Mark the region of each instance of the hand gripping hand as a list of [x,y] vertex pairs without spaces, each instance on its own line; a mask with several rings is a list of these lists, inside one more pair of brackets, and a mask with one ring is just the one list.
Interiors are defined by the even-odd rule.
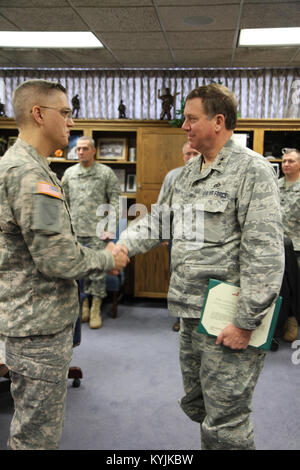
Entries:
[[122,245],[120,245],[116,246],[113,242],[109,242],[111,243],[108,243],[105,249],[110,251],[114,257],[115,263],[114,267],[111,273],[115,275],[119,274],[127,265],[130,261],[128,257],[128,251],[126,247]]

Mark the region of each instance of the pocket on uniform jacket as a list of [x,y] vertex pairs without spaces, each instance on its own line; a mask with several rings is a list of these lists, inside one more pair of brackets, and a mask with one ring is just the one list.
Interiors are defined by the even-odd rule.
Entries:
[[[229,268],[225,266],[215,265],[208,265],[197,263],[187,262],[184,267],[185,282],[191,285],[197,285],[199,291],[199,280],[202,279],[206,280],[209,278],[214,278],[220,280],[226,280],[229,272]],[[207,287],[203,286],[204,291],[206,292]]]
[[226,209],[228,205],[229,200],[210,199],[212,200],[201,201],[203,205],[204,217],[204,242],[218,243],[222,242],[226,239],[228,223],[229,223],[225,214]]

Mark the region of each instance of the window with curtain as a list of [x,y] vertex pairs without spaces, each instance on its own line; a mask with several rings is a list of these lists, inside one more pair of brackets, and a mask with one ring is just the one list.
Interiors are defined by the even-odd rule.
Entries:
[[70,103],[74,95],[79,95],[80,105],[79,118],[85,118],[118,119],[118,109],[121,99],[126,107],[126,117],[130,119],[159,119],[161,108],[161,101],[158,97],[159,93],[168,87],[172,95],[176,95],[176,100],[172,115],[176,109],[180,109],[182,100],[195,87],[214,82],[221,83],[230,89],[236,94],[239,105],[239,114],[241,118],[300,118],[300,68],[292,69],[192,69],[188,70],[176,69],[154,70],[102,70],[26,69],[1,69],[0,74],[0,100],[5,106],[5,112],[8,117],[13,117],[12,103],[12,94],[14,89],[25,80],[35,78],[46,79],[62,83],[66,87]]

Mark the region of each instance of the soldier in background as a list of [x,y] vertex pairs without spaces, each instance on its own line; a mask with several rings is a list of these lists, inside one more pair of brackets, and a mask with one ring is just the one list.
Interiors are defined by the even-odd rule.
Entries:
[[[284,232],[285,236],[291,239],[298,263],[298,267],[300,267],[300,178],[300,151],[294,148],[283,148],[282,170],[285,177],[279,179],[280,200],[281,204],[283,224]],[[298,337],[298,319],[292,314],[290,314],[287,319],[283,329],[283,339],[288,342],[293,342]],[[295,277],[293,282],[297,284],[295,291],[299,291],[297,279]]]
[[[168,172],[165,177],[161,187],[157,202],[159,204],[163,197],[163,196],[170,186],[174,183],[175,179],[179,176],[183,168],[183,166],[172,169]],[[191,158],[192,158],[200,154],[196,150],[192,148],[187,141],[182,148],[182,158],[185,165]],[[173,331],[178,332],[180,328],[180,322],[178,317],[172,327]],[[170,266],[171,268],[171,251],[172,241],[170,240],[163,243],[168,245],[169,252]]]
[[[96,150],[94,140],[84,136],[77,140],[76,147],[79,163],[68,168],[63,176],[62,183],[69,206],[74,229],[80,243],[91,248],[101,250],[105,248],[107,242],[115,238],[119,216],[119,199],[121,192],[119,181],[113,170],[107,166],[95,161]],[[82,306],[82,322],[89,322],[90,328],[96,329],[102,327],[101,307],[102,301],[106,296],[106,272],[92,273],[84,279],[84,298]],[[98,224],[107,216],[98,214],[96,209],[108,206],[114,218],[112,225],[113,233],[107,225],[101,233],[96,233]],[[91,309],[90,301],[91,296]]]
[[[276,177],[270,164],[261,156],[246,148],[236,145],[232,137],[237,118],[237,102],[232,92],[222,85],[212,84],[194,89],[187,97],[185,108],[185,121],[182,127],[186,131],[190,145],[200,152],[202,156],[192,158],[161,200],[162,217],[147,216],[132,223],[121,235],[119,243],[130,256],[148,251],[161,243],[164,230],[163,223],[169,209],[172,226],[172,270],[168,298],[168,310],[170,315],[180,318],[180,359],[185,395],[179,402],[183,410],[193,421],[200,422],[202,449],[254,449],[255,445],[250,415],[253,392],[264,362],[265,352],[259,349],[247,347],[253,330],[257,328],[280,291],[284,268],[283,230],[281,221],[279,195]],[[196,332],[210,277],[240,285],[237,314],[233,322],[224,328],[217,338]],[[185,209],[189,204],[194,210],[194,217],[188,220],[192,230],[185,224],[182,231],[178,230],[180,219],[174,213],[174,208]],[[199,231],[195,231],[198,211],[202,213],[204,220],[202,227],[203,237],[198,239]],[[154,220],[159,221],[157,232],[161,236],[155,238],[150,227],[154,225]]]
[[10,430],[8,447],[13,450],[58,449],[63,424],[68,372],[72,351],[74,326],[79,314],[78,289],[75,281],[91,272],[99,272],[122,269],[127,263],[127,259],[110,244],[102,252],[83,247],[76,240],[68,209],[60,183],[55,174],[50,170],[47,159],[58,148],[67,147],[71,128],[74,124],[65,88],[59,84],[41,80],[29,80],[18,87],[13,94],[13,109],[19,132],[19,139],[6,153],[0,161],[0,199],[1,203],[0,218],[0,338],[5,344],[5,362],[10,372],[11,390],[15,408]]

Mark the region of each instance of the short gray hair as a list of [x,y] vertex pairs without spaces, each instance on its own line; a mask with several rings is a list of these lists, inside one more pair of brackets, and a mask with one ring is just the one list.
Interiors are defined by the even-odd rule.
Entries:
[[217,114],[223,114],[225,121],[225,126],[227,130],[231,130],[235,129],[237,121],[237,109],[238,105],[236,97],[233,92],[226,87],[220,84],[211,83],[211,84],[201,86],[191,91],[186,97],[186,101],[196,98],[200,98],[202,101],[205,113],[210,120]]
[[93,148],[96,148],[95,144],[95,140],[92,138],[88,136],[81,136],[77,139],[76,143],[77,145],[77,142],[81,141],[85,140],[83,141],[88,141]]
[[298,149],[294,148],[283,148],[282,150],[282,154],[289,154],[293,152],[297,153],[296,154],[296,157],[299,162],[300,162],[300,151]]
[[22,125],[28,120],[29,116],[29,112],[32,107],[37,104],[41,96],[48,96],[54,92],[60,91],[66,94],[66,90],[63,85],[58,83],[40,79],[35,79],[31,80],[28,80],[19,85],[14,91],[12,100],[14,115],[17,125]]

